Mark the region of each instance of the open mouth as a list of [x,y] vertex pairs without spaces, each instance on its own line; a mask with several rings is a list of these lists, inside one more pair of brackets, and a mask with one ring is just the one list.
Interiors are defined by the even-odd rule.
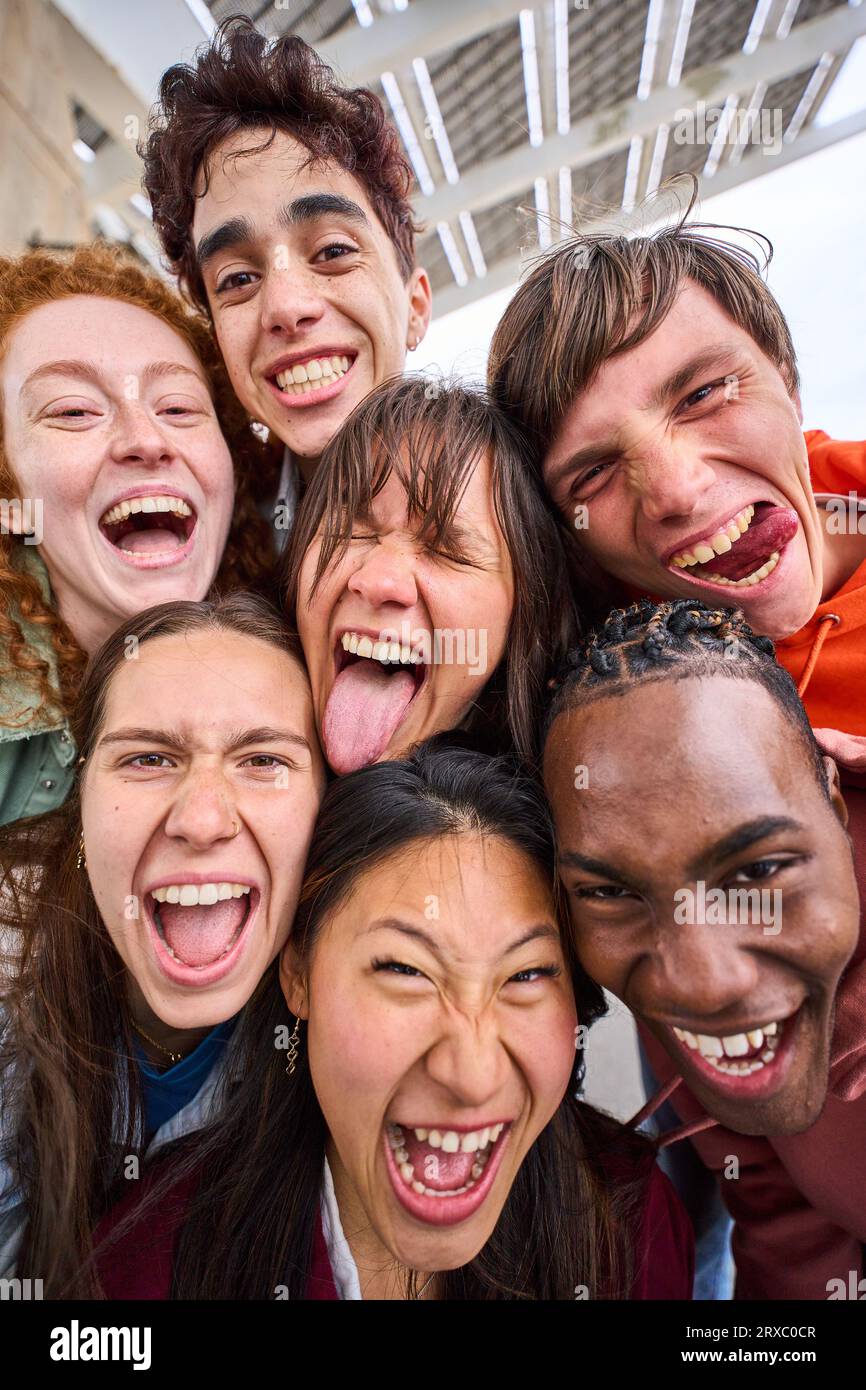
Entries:
[[335,650],[336,677],[328,698],[322,729],[323,744],[330,766],[339,774],[345,774],[379,760],[427,678],[428,670],[418,651],[405,644],[372,638],[369,634],[350,630],[342,633]]
[[411,1126],[389,1122],[385,1126],[385,1148],[392,1185],[400,1202],[413,1216],[429,1224],[450,1225],[464,1220],[478,1209],[490,1190],[511,1128],[511,1121],[501,1121],[471,1131]]
[[197,516],[192,506],[182,498],[172,495],[142,493],[122,500],[105,511],[99,520],[100,533],[129,562],[146,565],[175,560],[186,554],[197,523]]
[[156,946],[157,960],[163,972],[176,983],[200,985],[210,984],[227,973],[237,961],[248,928],[254,918],[260,897],[259,890],[250,884],[224,880],[214,880],[197,884],[187,883],[165,884],[150,891],[145,897]]
[[311,404],[328,399],[335,394],[343,379],[351,370],[356,360],[356,354],[334,353],[310,358],[286,366],[267,378],[270,383],[286,402],[294,406]]
[[697,1034],[679,1027],[667,1025],[683,1053],[710,1085],[745,1099],[765,1094],[776,1089],[783,1081],[794,1052],[794,1044],[802,1014],[801,1007],[783,1019],[772,1020],[742,1032],[730,1035]]
[[667,563],[669,569],[691,581],[741,588],[751,588],[767,579],[779,564],[783,550],[796,533],[799,523],[796,511],[766,502],[758,502],[746,506],[715,531],[669,556]]

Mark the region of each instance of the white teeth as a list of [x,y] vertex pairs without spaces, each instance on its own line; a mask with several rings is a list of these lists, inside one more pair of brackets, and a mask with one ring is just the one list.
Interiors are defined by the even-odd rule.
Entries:
[[378,640],[374,642],[367,636],[352,632],[345,632],[340,639],[341,646],[348,653],[375,660],[385,665],[417,665],[421,660],[420,653],[412,651],[408,645],[393,641]]
[[199,885],[188,884],[174,885],[165,885],[152,891],[152,896],[157,902],[175,904],[183,906],[208,905],[234,897],[238,898],[251,892],[250,885],[227,882],[213,882]]
[[460,1145],[460,1137],[456,1131],[446,1131],[442,1137],[442,1151],[448,1153],[455,1153],[459,1151]]
[[297,363],[276,374],[275,379],[280,389],[289,394],[305,394],[331,384],[337,379],[345,375],[351,365],[347,356],[335,357],[311,359],[305,363]]
[[731,550],[733,545],[748,528],[754,515],[754,505],[750,504],[716,532],[713,536],[696,544],[691,551],[685,550],[674,555],[669,563],[674,567],[685,568],[700,564],[704,565],[713,560],[715,556],[724,554]]
[[405,1160],[400,1162],[400,1169],[401,1175],[407,1183],[411,1183],[414,1178],[414,1169],[412,1165]]
[[440,1148],[442,1145],[442,1135],[439,1131],[434,1129],[429,1132],[428,1142],[431,1147],[436,1148]]
[[460,1143],[460,1151],[466,1153],[472,1153],[482,1146],[478,1132],[471,1132],[464,1135]]
[[423,1128],[414,1129],[415,1137],[421,1142],[427,1141],[429,1131]]
[[[692,1050],[699,1051],[704,1060],[719,1070],[732,1074],[745,1075],[757,1070],[773,1060],[779,1041],[778,1033],[780,1025],[775,1021],[743,1033],[721,1037],[700,1034],[696,1035],[673,1025],[672,1030],[677,1038]],[[765,1044],[764,1050],[758,1055],[758,1050]]]
[[169,512],[178,516],[192,516],[192,509],[184,500],[176,497],[159,495],[141,495],[118,503],[106,511],[100,519],[100,525],[113,525],[126,519],[131,515],[141,513]]

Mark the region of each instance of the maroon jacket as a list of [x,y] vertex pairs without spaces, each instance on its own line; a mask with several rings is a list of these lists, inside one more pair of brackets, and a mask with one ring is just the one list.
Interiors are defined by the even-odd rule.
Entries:
[[[111,1300],[166,1300],[170,1298],[174,1253],[188,1204],[198,1180],[194,1177],[176,1185],[157,1211],[135,1225],[103,1251],[96,1262],[105,1297]],[[694,1243],[690,1220],[667,1178],[654,1164],[649,1175],[631,1295],[631,1299],[690,1300],[694,1270]],[[310,1300],[338,1300],[321,1221],[316,1226],[306,1297]],[[108,1237],[140,1194],[136,1193],[124,1198],[105,1218],[96,1232],[96,1244]]]

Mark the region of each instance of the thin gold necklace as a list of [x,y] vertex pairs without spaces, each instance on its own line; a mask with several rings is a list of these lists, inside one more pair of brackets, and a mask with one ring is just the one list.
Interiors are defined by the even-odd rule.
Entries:
[[170,1063],[173,1065],[179,1062],[183,1059],[183,1054],[173,1052],[163,1046],[149,1035],[133,1021],[132,1027],[138,1034],[170,1059]]

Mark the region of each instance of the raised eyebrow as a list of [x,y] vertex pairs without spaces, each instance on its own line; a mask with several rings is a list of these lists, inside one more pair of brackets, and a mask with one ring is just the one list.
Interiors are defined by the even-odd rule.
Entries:
[[247,217],[234,217],[220,224],[202,237],[196,247],[196,258],[198,267],[201,271],[211,259],[221,251],[253,242],[255,235],[252,222]]
[[360,205],[345,196],[327,192],[320,192],[302,196],[283,207],[280,213],[280,220],[286,226],[294,226],[313,221],[325,216],[334,215],[346,218],[366,227],[370,226],[369,219]]

